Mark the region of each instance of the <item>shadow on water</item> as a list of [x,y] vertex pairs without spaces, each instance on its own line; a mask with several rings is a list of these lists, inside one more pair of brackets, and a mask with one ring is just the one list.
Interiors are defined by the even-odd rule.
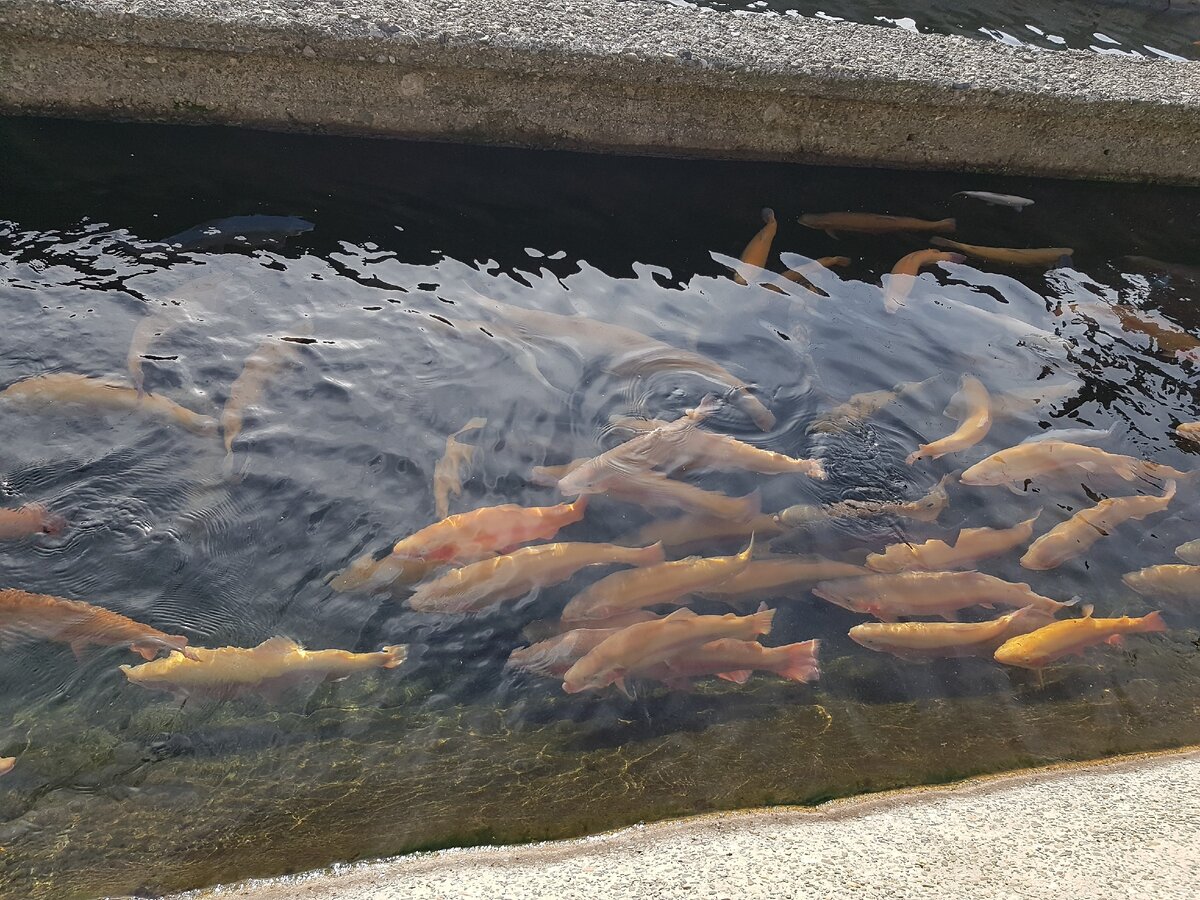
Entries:
[[[614,370],[586,332],[530,339],[511,309],[591,317],[712,358],[750,386],[777,418],[764,433],[734,401],[715,414],[714,429],[788,455],[822,457],[829,480],[688,472],[689,482],[736,497],[758,491],[763,509],[916,499],[983,456],[1050,428],[1110,429],[1104,448],[1191,470],[1199,454],[1172,429],[1197,417],[1197,192],[1178,189],[880,171],[621,158],[185,129],[0,119],[1,386],[46,371],[124,377],[131,338],[152,314],[156,334],[140,355],[147,388],[205,414],[219,416],[246,361],[266,340],[294,339],[232,446],[137,416],[1,404],[7,439],[0,461],[4,507],[39,501],[69,521],[65,532],[0,542],[4,586],[87,600],[202,645],[250,647],[279,634],[307,646],[365,652],[404,642],[411,652],[402,668],[228,700],[178,699],[131,685],[117,666],[138,661],[127,650],[8,640],[0,657],[0,755],[18,759],[0,782],[0,895],[17,898],[80,898],[173,890],[419,849],[572,836],[644,820],[766,804],[801,803],[1024,766],[1200,742],[1200,614],[1185,600],[1162,601],[1172,631],[1066,661],[1040,674],[971,659],[913,663],[863,649],[845,635],[864,618],[793,588],[758,596],[778,611],[769,645],[820,638],[821,680],[808,686],[758,674],[743,685],[703,678],[686,691],[635,682],[633,695],[580,693],[504,665],[532,623],[556,619],[565,601],[612,569],[591,570],[473,617],[412,611],[408,592],[336,593],[329,576],[436,519],[431,482],[448,437],[479,416],[474,459],[452,513],[504,503],[550,505],[560,498],[531,473],[617,443],[611,416],[677,417],[719,386],[692,371]],[[885,517],[816,520],[767,541],[771,551],[854,563],[892,543],[954,537],[960,527],[1007,527],[1041,510],[1039,533],[1104,497],[1162,489],[1096,477],[1007,491],[946,482],[950,504],[935,523]],[[1194,485],[1186,483],[1166,513],[1121,528],[1087,555],[1048,572],[1027,571],[1012,554],[980,562],[981,571],[1111,614],[1143,615],[1161,605],[1124,587],[1122,573],[1172,560],[1175,546],[1198,536]],[[1044,271],[949,262],[918,277],[902,313],[885,316],[880,282],[900,257],[927,245],[920,235],[830,235],[797,224],[799,214],[838,209],[958,219],[958,239],[1001,247],[1072,246],[1071,264]],[[779,215],[772,261],[849,256],[847,267],[814,275],[826,298],[793,284],[790,296],[736,284],[721,261],[740,254],[767,204]],[[982,443],[958,455],[906,466],[913,448],[954,428],[942,412],[967,371],[1008,404]],[[157,243],[203,222],[256,214],[298,217],[316,226],[271,247],[189,252]],[[599,497],[561,540],[615,541],[654,521],[647,511]],[[905,381],[922,384],[862,423],[809,431],[834,405]],[[952,195],[982,189],[1037,199],[1019,214]],[[737,552],[742,536],[700,545],[701,553]],[[719,614],[729,607],[706,598],[695,609]]]

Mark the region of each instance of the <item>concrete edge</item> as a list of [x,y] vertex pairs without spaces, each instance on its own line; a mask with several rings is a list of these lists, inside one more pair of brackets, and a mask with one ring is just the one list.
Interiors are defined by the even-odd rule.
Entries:
[[277,900],[276,890],[302,882],[305,886],[338,885],[340,890],[353,891],[357,885],[376,885],[385,871],[403,865],[405,876],[418,875],[469,861],[496,870],[543,865],[598,851],[630,853],[661,840],[679,836],[700,836],[714,827],[727,830],[761,823],[781,827],[793,824],[813,825],[868,816],[900,807],[1001,792],[1033,784],[1161,766],[1184,760],[1200,759],[1200,745],[1127,755],[1107,759],[1052,764],[1047,766],[979,776],[944,784],[919,786],[832,800],[814,807],[783,806],[704,814],[648,824],[641,824],[574,839],[513,846],[485,846],[442,850],[347,864],[279,878],[253,879],[171,895],[177,900],[202,900],[235,892],[237,896]]
[[1200,184],[1200,64],[1104,57],[1079,51],[1033,52],[961,38],[789,17],[739,17],[627,0],[556,0],[535,6],[516,0],[477,4],[461,0],[351,0],[206,3],[200,0],[0,0],[0,111],[162,122],[235,124],[277,129],[630,153],[853,164]]

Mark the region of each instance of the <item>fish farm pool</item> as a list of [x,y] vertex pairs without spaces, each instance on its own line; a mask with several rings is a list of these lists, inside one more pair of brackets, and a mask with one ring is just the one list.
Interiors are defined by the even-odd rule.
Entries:
[[[665,817],[832,798],[1033,765],[1200,743],[1200,569],[1136,570],[1181,563],[1175,549],[1200,537],[1196,498],[1200,445],[1176,427],[1198,419],[1200,191],[1178,188],[765,164],[626,158],[176,127],[0,119],[0,349],[3,419],[0,638],[0,896],[62,899],[165,892],[424,849],[574,836]],[[1000,584],[1049,610],[1012,653],[976,633],[1027,604],[975,589]],[[927,611],[897,606],[909,563],[964,572],[926,591]],[[549,571],[548,558],[507,551],[554,540],[609,564]],[[579,629],[612,631],[574,656],[518,649]],[[781,583],[720,587],[758,564],[792,560],[800,568]],[[1068,540],[1064,554],[1028,547],[1053,529]],[[613,451],[557,485],[567,463]],[[712,661],[713,641],[754,661]],[[986,248],[1052,249],[1016,257]],[[454,582],[474,559],[475,582]]]

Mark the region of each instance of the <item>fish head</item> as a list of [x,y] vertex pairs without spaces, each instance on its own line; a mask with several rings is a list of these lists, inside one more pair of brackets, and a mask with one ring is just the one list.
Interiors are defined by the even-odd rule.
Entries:
[[878,651],[885,648],[885,644],[869,625],[857,625],[848,630],[848,637],[854,642],[867,649]]
[[564,674],[563,687],[564,693],[573,694],[588,691],[596,691],[601,690],[624,677],[626,670],[620,667],[607,667],[600,669],[594,669],[586,664],[589,660],[585,656]]

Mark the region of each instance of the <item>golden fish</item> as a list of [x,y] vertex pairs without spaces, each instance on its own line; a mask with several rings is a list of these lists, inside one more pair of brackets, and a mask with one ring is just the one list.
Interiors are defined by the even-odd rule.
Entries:
[[894,574],[881,574],[819,583],[812,591],[815,596],[855,612],[870,614],[887,623],[903,616],[941,616],[951,621],[956,611],[973,606],[992,607],[997,604],[1013,607],[1033,606],[1050,611],[1070,606],[1035,593],[1028,584],[1009,582],[977,572],[931,572],[913,571]]
[[866,565],[875,572],[888,573],[919,570],[932,571],[961,568],[982,559],[1003,554],[1029,541],[1032,536],[1036,515],[1008,529],[978,528],[961,529],[953,546],[937,539],[918,544],[900,543],[889,545],[883,553],[874,553],[867,556]]
[[633,471],[622,473],[612,473],[595,485],[597,491],[615,499],[637,504],[649,509],[672,508],[712,518],[748,521],[761,513],[761,499],[757,491],[743,497],[734,497],[702,489],[688,483],[671,479],[656,471]]
[[1151,338],[1157,345],[1159,351],[1171,354],[1179,359],[1189,359],[1200,362],[1200,339],[1181,329],[1146,318],[1136,308],[1123,304],[1112,304],[1112,311],[1118,316],[1123,331],[1139,333]]
[[991,658],[997,649],[1010,638],[1041,628],[1054,620],[1053,613],[1030,606],[1022,608],[990,621],[975,623],[944,622],[864,623],[850,628],[848,635],[855,642],[868,649],[910,659],[978,656]]
[[1039,383],[1031,386],[992,396],[992,412],[994,418],[1009,418],[1018,416],[1036,407],[1048,405],[1077,395],[1081,385],[1079,381],[1043,384]]
[[1179,545],[1176,549],[1175,553],[1178,558],[1189,564],[1200,564],[1200,540],[1195,540]]
[[570,694],[588,690],[600,690],[613,683],[626,693],[625,678],[638,675],[677,655],[683,650],[724,638],[751,640],[770,632],[775,610],[764,610],[743,618],[731,613],[721,616],[700,616],[682,607],[663,619],[632,625],[606,639],[573,665],[564,675],[563,690]]
[[946,409],[946,416],[959,420],[960,426],[950,435],[927,444],[923,444],[905,459],[910,466],[922,458],[938,459],[948,454],[960,452],[976,445],[987,435],[992,423],[990,396],[986,387],[974,376],[962,375],[959,391],[954,395]]
[[782,273],[782,277],[790,281],[797,283],[811,291],[826,296],[826,292],[816,287],[809,279],[821,270],[846,267],[850,265],[852,261],[849,257],[841,256],[832,256],[819,258],[798,268],[788,268]]
[[12,771],[17,760],[17,757],[0,757],[0,776],[5,775]]
[[103,608],[86,602],[4,588],[0,593],[0,636],[13,636],[68,643],[78,659],[90,645],[105,647],[127,647],[150,661],[162,650],[192,652],[185,637],[166,634],[149,626]]
[[459,430],[447,438],[444,453],[435,466],[433,477],[433,486],[435,501],[435,512],[441,519],[449,516],[449,503],[452,496],[456,498],[462,494],[462,478],[465,471],[469,470],[477,449],[475,445],[462,443],[456,439],[468,432],[480,429],[486,426],[488,419],[477,417],[471,419]]
[[16,509],[0,509],[0,538],[5,540],[19,538],[35,534],[59,534],[66,528],[66,520],[62,516],[51,513],[43,504],[33,503],[24,505]]
[[[522,636],[529,641],[542,641],[571,630],[579,630],[580,626],[578,622],[567,622],[560,619],[543,619],[534,621],[522,629]],[[634,610],[624,614],[599,620],[589,620],[586,625],[586,629],[620,629],[633,624],[662,618],[658,614],[645,610]]]
[[701,516],[685,515],[673,519],[650,522],[632,534],[620,539],[623,544],[631,546],[642,546],[654,543],[661,543],[670,549],[737,538],[746,539],[752,535],[771,536],[783,533],[785,529],[777,522],[774,516],[761,513],[744,520],[731,520]]
[[330,587],[339,592],[361,591],[367,592],[392,586],[416,583],[446,563],[437,561],[398,556],[390,552],[378,560],[372,551],[353,560],[348,567],[335,575],[329,582]]
[[260,405],[268,381],[282,365],[295,359],[297,355],[296,345],[288,341],[273,338],[262,342],[246,359],[242,371],[232,384],[220,418],[227,455],[231,455],[234,441],[242,430],[245,410]]
[[136,666],[119,666],[129,681],[150,689],[166,691],[182,696],[201,694],[226,698],[252,692],[271,694],[295,685],[322,680],[341,680],[354,674],[376,669],[394,669],[406,661],[407,647],[403,645],[386,646],[377,652],[355,653],[338,649],[306,650],[290,639],[275,636],[252,648],[194,648],[194,659],[180,653]]
[[794,589],[825,581],[869,575],[870,571],[860,566],[816,557],[783,557],[755,560],[751,561],[744,571],[717,585],[703,589],[702,593],[708,597],[728,602],[736,602],[745,598],[776,595],[783,589]]
[[808,433],[843,431],[850,426],[866,419],[878,412],[888,405],[917,392],[934,381],[937,375],[920,382],[902,382],[887,390],[860,393],[852,396],[845,402],[829,409],[816,418],[807,428]]
[[960,478],[962,483],[972,485],[1006,485],[1019,493],[1031,482],[1044,476],[1075,467],[1094,473],[1112,473],[1127,481],[1142,477],[1155,477],[1169,479],[1183,479],[1190,475],[1171,467],[1108,452],[1090,446],[1060,441],[1042,441],[1026,444],[1020,444],[994,454],[966,470]]
[[52,411],[62,406],[85,406],[108,411],[141,412],[180,426],[196,434],[205,436],[216,434],[217,422],[214,418],[194,412],[160,395],[147,393],[140,397],[135,389],[117,382],[71,373],[55,373],[31,377],[15,383],[0,393],[0,398],[36,403],[48,411]]
[[526,647],[513,650],[506,663],[506,667],[519,669],[540,675],[561,678],[572,665],[609,637],[629,626],[621,625],[616,627],[584,628],[575,628]]
[[1031,669],[1040,669],[1067,655],[1080,654],[1089,647],[1102,643],[1119,646],[1123,635],[1139,633],[1160,633],[1168,630],[1158,611],[1142,617],[1094,618],[1091,606],[1084,608],[1084,617],[1057,621],[1029,633],[1012,638],[998,648],[994,655],[996,661],[1006,665]]
[[1000,248],[970,245],[940,237],[935,237],[930,240],[934,245],[960,252],[969,256],[992,262],[1017,266],[1052,267],[1057,266],[1064,257],[1068,258],[1073,255],[1073,249],[1064,247],[1050,248]]
[[692,557],[615,573],[593,584],[568,602],[562,613],[563,621],[596,620],[659,604],[675,604],[689,594],[705,590],[730,579],[746,569],[749,564],[754,543],[753,539],[741,554],[719,557]]
[[860,518],[889,515],[925,522],[935,522],[943,511],[949,506],[949,496],[947,486],[953,476],[947,474],[926,495],[916,500],[900,502],[845,500],[827,507],[831,515],[838,517],[856,517]]
[[662,544],[632,548],[603,543],[556,543],[523,548],[506,555],[480,561],[451,571],[421,586],[407,601],[412,609],[425,612],[463,613],[478,612],[510,599],[523,596],[536,589],[561,583],[585,567],[603,565],[649,566],[663,563],[665,559]]
[[819,230],[823,230],[835,237],[837,232],[886,233],[902,231],[913,232],[930,232],[953,233],[956,228],[956,221],[952,218],[933,221],[906,217],[865,213],[841,212],[837,213],[811,214],[802,215],[798,220],[802,225]]
[[1172,564],[1150,566],[1137,571],[1125,574],[1122,579],[1125,584],[1140,594],[1171,597],[1176,599],[1195,600],[1200,594],[1200,565],[1187,565]]
[[645,677],[664,682],[673,687],[686,687],[693,678],[712,675],[737,684],[744,684],[755,671],[768,672],[797,683],[807,683],[817,680],[820,675],[818,658],[819,641],[813,640],[775,647],[765,647],[756,641],[725,638],[694,647],[686,648],[663,663],[643,672]]
[[[759,269],[765,269],[777,230],[777,224],[774,211],[765,207],[762,211],[762,217],[765,224],[748,243],[739,260],[748,267]],[[748,281],[740,271],[734,274],[734,280],[739,284],[745,285]],[[747,275],[751,271],[747,268]]]
[[572,503],[546,507],[522,507],[515,504],[505,504],[451,516],[398,541],[393,548],[393,555],[397,556],[463,564],[508,552],[523,544],[536,540],[547,540],[555,536],[560,529],[581,520],[586,509],[587,498],[583,497]]
[[1200,422],[1192,422],[1188,423],[1182,423],[1177,426],[1176,433],[1181,437],[1196,443],[1200,443]]
[[1024,568],[1035,570],[1052,569],[1085,552],[1098,540],[1109,535],[1122,523],[1131,519],[1140,520],[1154,513],[1164,511],[1175,494],[1175,481],[1169,481],[1162,497],[1138,496],[1107,499],[1093,507],[1082,510],[1037,539],[1019,562]]
[[884,294],[885,310],[889,313],[895,313],[906,305],[905,301],[912,290],[920,273],[921,268],[930,266],[943,262],[961,263],[966,259],[962,254],[930,250],[919,250],[902,257],[891,270],[889,282]]

